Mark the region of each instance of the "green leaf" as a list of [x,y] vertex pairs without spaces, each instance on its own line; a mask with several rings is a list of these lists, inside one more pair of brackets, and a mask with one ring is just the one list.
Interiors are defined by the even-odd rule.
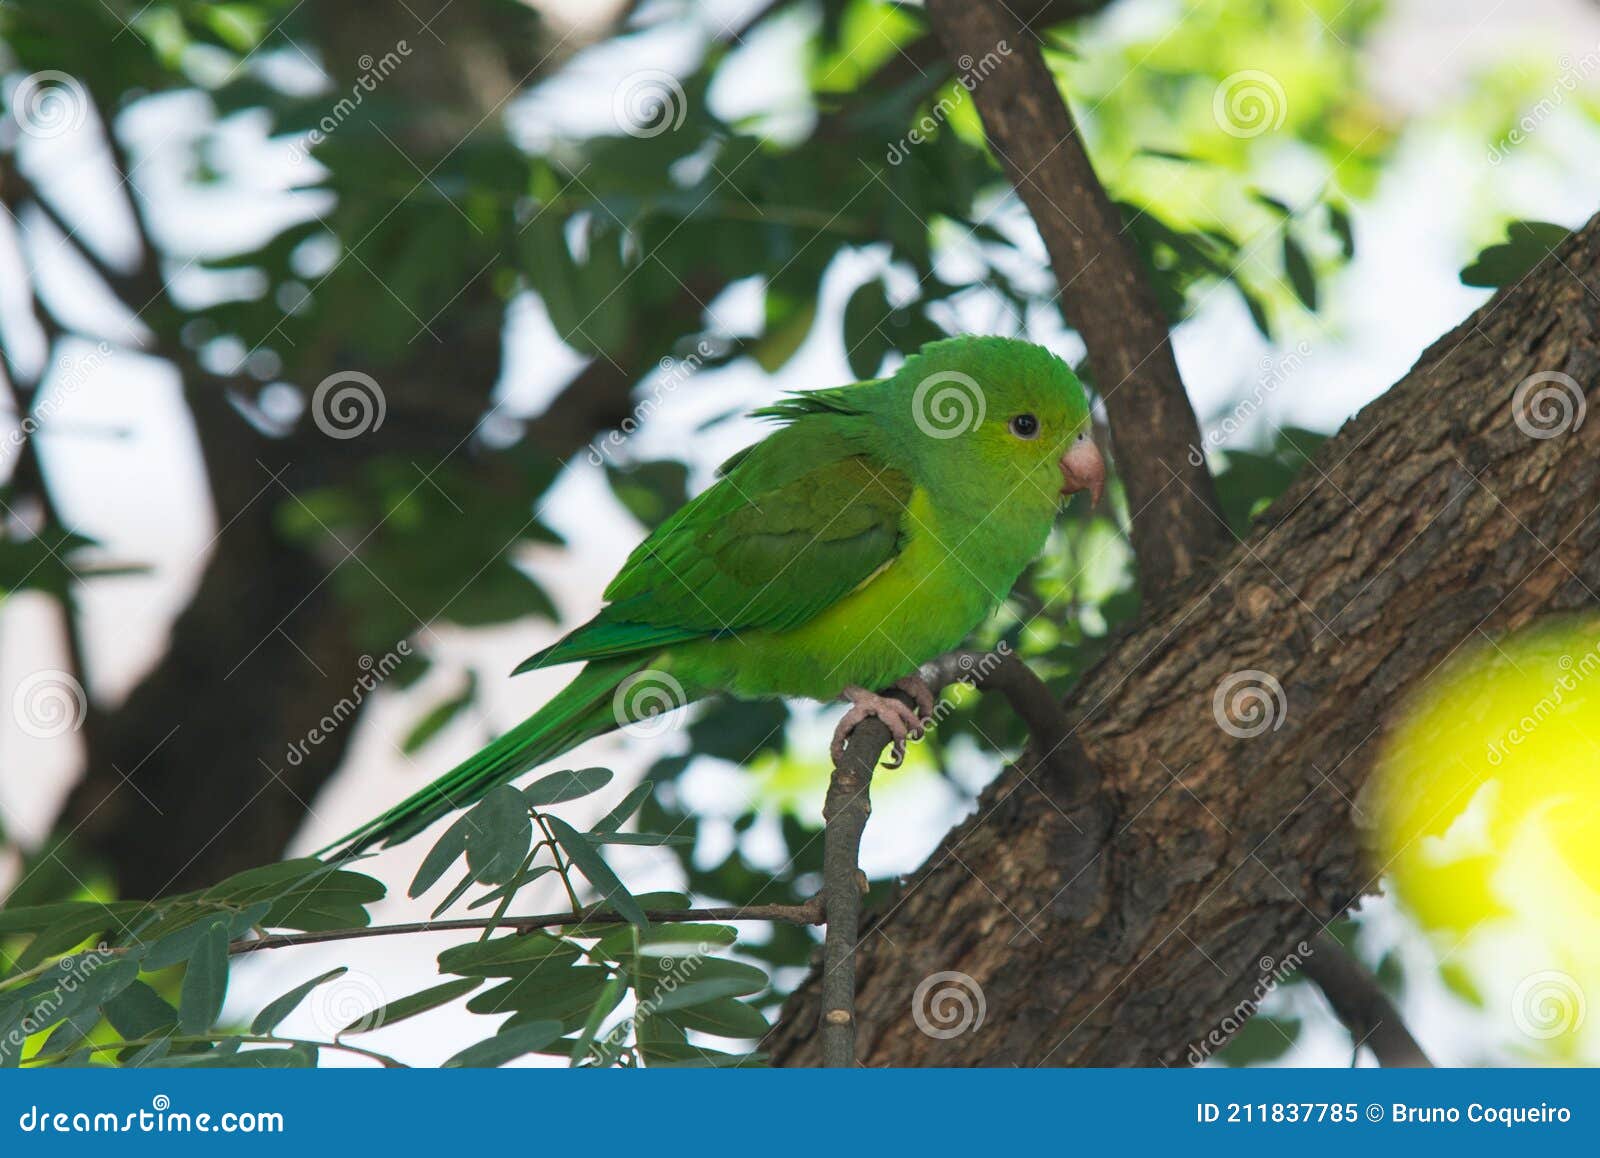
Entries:
[[636,965],[642,975],[658,983],[669,978],[675,978],[679,984],[718,981],[729,982],[729,994],[748,995],[760,992],[770,984],[764,971],[755,966],[722,958],[680,959],[653,960],[642,956]]
[[[138,978],[139,964],[137,959],[126,957],[109,958],[95,950],[61,959],[44,981],[19,993],[17,1009],[37,1030],[64,1019],[75,1018],[87,1011],[94,1011],[126,990]],[[89,1018],[89,1029],[98,1018],[96,1013]]]
[[766,1061],[767,1055],[763,1053],[732,1054],[700,1047],[684,1042],[661,1041],[653,1043],[648,1053],[651,1065],[656,1068],[735,1068],[759,1065]]
[[527,806],[535,808],[562,803],[589,795],[606,786],[614,776],[608,768],[592,767],[582,769],[560,771],[546,776],[532,783],[522,790],[522,798]]
[[152,987],[142,980],[134,980],[120,993],[104,1005],[103,1012],[106,1019],[117,1033],[129,1040],[157,1037],[175,1031],[178,1023],[178,1012]]
[[99,925],[106,929],[121,928],[123,924],[137,916],[146,906],[141,902],[120,902],[108,904],[90,901],[74,901],[0,910],[0,934],[34,933],[67,924],[77,927]]
[[541,1049],[563,1035],[562,1023],[551,1021],[536,1021],[505,1030],[454,1055],[443,1063],[443,1068],[491,1068],[503,1065],[524,1055]]
[[666,1013],[747,994],[752,992],[747,983],[731,979],[707,979],[690,981],[671,988],[662,986],[652,991],[649,1001],[652,1013]]
[[[87,942],[99,943],[102,937],[112,934],[121,934],[126,924],[116,920],[109,906],[92,905],[87,907],[76,907],[69,913],[64,913],[59,921],[42,927],[12,964],[17,971],[25,971],[33,968],[49,958],[69,951]],[[113,918],[113,924],[107,925],[108,916]],[[41,906],[40,910],[54,908],[54,906]]]
[[546,817],[552,833],[573,864],[601,894],[604,901],[614,907],[618,913],[631,923],[641,928],[648,928],[648,921],[643,910],[631,895],[588,838],[557,817]]
[[539,865],[516,875],[512,880],[474,900],[467,906],[470,911],[499,901],[519,891],[528,884],[555,870],[553,865]]
[[636,786],[612,809],[593,825],[591,833],[616,831],[622,824],[626,823],[650,796],[655,786],[651,782],[647,781]]
[[1460,272],[1460,280],[1466,285],[1487,288],[1499,288],[1517,283],[1561,245],[1571,233],[1566,228],[1552,223],[1519,219],[1507,225],[1507,241],[1481,250],[1473,262]]
[[1465,1002],[1479,1009],[1485,1009],[1487,1004],[1482,993],[1467,970],[1455,961],[1442,962],[1439,968],[1439,975],[1448,990]]
[[467,815],[470,822],[466,846],[466,862],[477,880],[487,884],[502,884],[515,877],[532,844],[532,822],[522,794],[512,786],[502,785],[490,791]]
[[438,958],[439,971],[467,976],[515,976],[542,962],[550,961],[565,965],[573,964],[581,954],[578,948],[560,939],[544,933],[536,932],[525,934],[515,934],[454,946],[443,951]]
[[866,380],[874,376],[893,344],[884,329],[891,309],[882,280],[874,279],[858,287],[847,301],[843,314],[843,338],[850,369],[857,379]]
[[481,978],[464,978],[451,980],[384,1005],[374,1012],[362,1016],[340,1030],[337,1036],[366,1032],[391,1025],[449,1003],[479,987],[483,982]]
[[227,922],[213,921],[206,926],[187,967],[180,992],[179,1027],[186,1034],[200,1033],[209,1029],[220,1015],[226,994],[229,979],[228,932]]
[[445,728],[474,701],[477,691],[477,677],[475,672],[469,672],[465,687],[462,691],[441,701],[424,714],[406,735],[401,744],[403,754],[413,755]]
[[645,833],[593,832],[586,834],[593,845],[658,846],[680,845],[685,846],[694,844],[694,837],[687,835],[680,835]]
[[328,864],[312,857],[308,857],[259,866],[226,878],[203,893],[204,899],[242,903],[251,903],[261,900],[272,899],[307,883],[311,878],[332,875]]
[[633,956],[636,937],[639,955],[661,956],[697,950],[708,953],[711,948],[731,946],[737,940],[737,929],[728,925],[691,923],[659,923],[651,926],[647,932],[639,933],[631,927],[615,927],[601,936],[593,948],[604,956],[619,959]]
[[432,887],[465,852],[468,832],[470,827],[464,815],[453,823],[434,845],[422,862],[408,890],[408,895],[412,898],[418,897]]
[[1327,207],[1330,227],[1340,242],[1343,259],[1348,261],[1353,257],[1355,250],[1355,240],[1351,218],[1347,209],[1336,202],[1328,202]]
[[668,1016],[673,1023],[683,1028],[707,1033],[722,1037],[760,1039],[771,1029],[760,1012],[752,1006],[726,996],[677,1009],[665,1015],[658,1006],[656,1014]]
[[260,1048],[225,1053],[215,1052],[175,1055],[144,1061],[143,1065],[152,1068],[206,1068],[253,1069],[316,1068],[318,1052],[315,1047],[304,1043],[284,1048]]
[[436,919],[449,908],[476,883],[476,879],[470,868],[463,877],[433,910],[432,918]]
[[815,319],[817,310],[815,300],[810,300],[775,314],[770,303],[772,292],[769,287],[769,302],[767,323],[762,335],[750,352],[759,366],[768,374],[776,374],[799,349],[809,334]]
[[1253,190],[1250,195],[1255,200],[1269,209],[1282,218],[1287,220],[1292,217],[1294,212],[1291,206],[1280,199],[1259,190]]
[[1295,293],[1306,309],[1315,311],[1317,304],[1317,283],[1315,274],[1307,254],[1295,238],[1286,229],[1283,239],[1283,259],[1286,274]]
[[552,1018],[564,1022],[575,1015],[581,1019],[588,1011],[610,976],[609,971],[599,967],[582,965],[570,966],[546,965],[534,967],[510,978],[502,984],[478,994],[468,1002],[468,1010],[473,1013],[494,1014],[513,1012],[523,1014],[525,1020]]
[[606,1016],[619,1004],[626,986],[620,977],[613,976],[606,984],[591,1009],[578,1038],[571,1048],[569,1058],[575,1064],[588,1056]]
[[625,508],[647,528],[653,530],[687,501],[688,467],[680,462],[667,460],[635,463],[622,467],[606,464],[606,474],[613,492]]
[[251,1035],[262,1036],[272,1034],[278,1026],[300,1003],[313,989],[348,972],[347,967],[340,966],[302,983],[271,1002],[261,1010],[251,1024]]

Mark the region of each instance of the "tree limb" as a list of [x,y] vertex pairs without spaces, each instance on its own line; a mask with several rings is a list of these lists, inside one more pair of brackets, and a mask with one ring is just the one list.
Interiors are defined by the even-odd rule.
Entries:
[[860,841],[870,813],[870,786],[875,767],[890,736],[887,726],[873,717],[856,726],[843,757],[833,770],[824,805],[823,902],[826,924],[822,966],[820,1035],[823,1066],[848,1069],[856,1065],[855,964],[862,899],[859,864]]
[[[1407,375],[1321,447],[1309,468],[1261,517],[1244,543],[1149,607],[1082,679],[1065,704],[1071,735],[1104,784],[1102,819],[1075,806],[1077,788],[1033,747],[981,794],[976,815],[953,830],[881,912],[868,917],[858,958],[857,999],[862,1064],[1177,1064],[1243,997],[1247,963],[1314,934],[1376,886],[1383,866],[1368,859],[1362,793],[1405,696],[1463,645],[1556,611],[1600,608],[1600,421],[1530,438],[1512,407],[1516,385],[1543,371],[1568,375],[1589,411],[1600,407],[1600,216],[1516,285],[1502,291],[1425,352]],[[983,990],[990,1015],[979,1031],[939,1039],[921,1033],[906,1015],[915,987],[934,971],[961,971]],[[768,1043],[777,1064],[814,1063],[814,1019],[796,1013],[815,1000],[815,976],[798,990]],[[1244,678],[1273,697],[1272,717],[1256,731],[1226,730],[1228,688]]]
[[1379,985],[1376,978],[1333,937],[1324,933],[1312,940],[1313,953],[1304,958],[1301,969],[1321,990],[1338,1017],[1350,1031],[1357,1045],[1370,1048],[1381,1066],[1396,1068],[1431,1068],[1432,1064],[1406,1026],[1399,1012]]

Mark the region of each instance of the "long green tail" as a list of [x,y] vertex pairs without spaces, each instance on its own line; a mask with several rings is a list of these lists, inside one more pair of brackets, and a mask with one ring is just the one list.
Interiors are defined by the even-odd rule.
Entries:
[[562,691],[533,715],[406,800],[320,852],[319,856],[337,848],[337,858],[352,856],[379,844],[392,845],[410,838],[449,813],[472,805],[495,787],[547,761],[553,760],[582,742],[629,722],[628,716],[614,706],[615,693],[626,679],[647,667],[650,657],[631,656],[621,659],[589,662]]

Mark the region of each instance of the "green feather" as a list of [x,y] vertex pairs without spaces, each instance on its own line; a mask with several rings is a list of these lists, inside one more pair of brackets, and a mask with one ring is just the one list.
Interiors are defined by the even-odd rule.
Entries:
[[450,813],[473,805],[493,788],[545,762],[553,760],[584,741],[631,721],[618,718],[613,704],[617,687],[648,664],[637,657],[589,665],[542,709],[432,783],[356,831],[320,851],[319,856],[337,848],[337,857],[352,856],[379,844],[392,845],[408,839]]
[[[718,691],[744,696],[836,697],[845,685],[882,686],[963,640],[1004,597],[1045,541],[1057,508],[1058,458],[1088,429],[1089,409],[1081,384],[1062,360],[1040,346],[1004,338],[956,338],[927,345],[888,379],[802,393],[754,413],[782,424],[765,439],[728,460],[717,483],[676,512],[634,551],[604,593],[607,604],[588,622],[525,661],[517,670],[587,661],[570,685],[533,716],[423,790],[338,843],[345,854],[404,839],[509,780],[626,721],[624,681],[650,668],[666,672],[683,687],[685,701]],[[1016,435],[1011,422],[1022,413],[1036,419],[1031,437]],[[968,412],[947,405],[964,392]]]

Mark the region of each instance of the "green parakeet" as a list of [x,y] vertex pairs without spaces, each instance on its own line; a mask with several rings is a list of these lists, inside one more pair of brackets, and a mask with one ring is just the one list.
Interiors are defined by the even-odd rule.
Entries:
[[964,336],[927,345],[889,378],[800,394],[756,413],[781,427],[722,465],[717,483],[678,510],[637,548],[604,592],[606,604],[594,618],[524,662],[517,671],[583,661],[574,680],[532,716],[430,785],[337,843],[348,853],[404,840],[497,786],[600,734],[720,691],[744,698],[787,696],[852,702],[833,744],[836,759],[852,726],[869,715],[885,720],[898,754],[922,723],[917,712],[873,690],[900,685],[930,714],[931,694],[914,674],[921,663],[958,645],[1006,596],[1024,568],[1042,550],[1062,495],[1087,489],[1098,502],[1106,467],[1090,435],[1089,407],[1082,385],[1065,362],[1038,345],[1012,339]]

